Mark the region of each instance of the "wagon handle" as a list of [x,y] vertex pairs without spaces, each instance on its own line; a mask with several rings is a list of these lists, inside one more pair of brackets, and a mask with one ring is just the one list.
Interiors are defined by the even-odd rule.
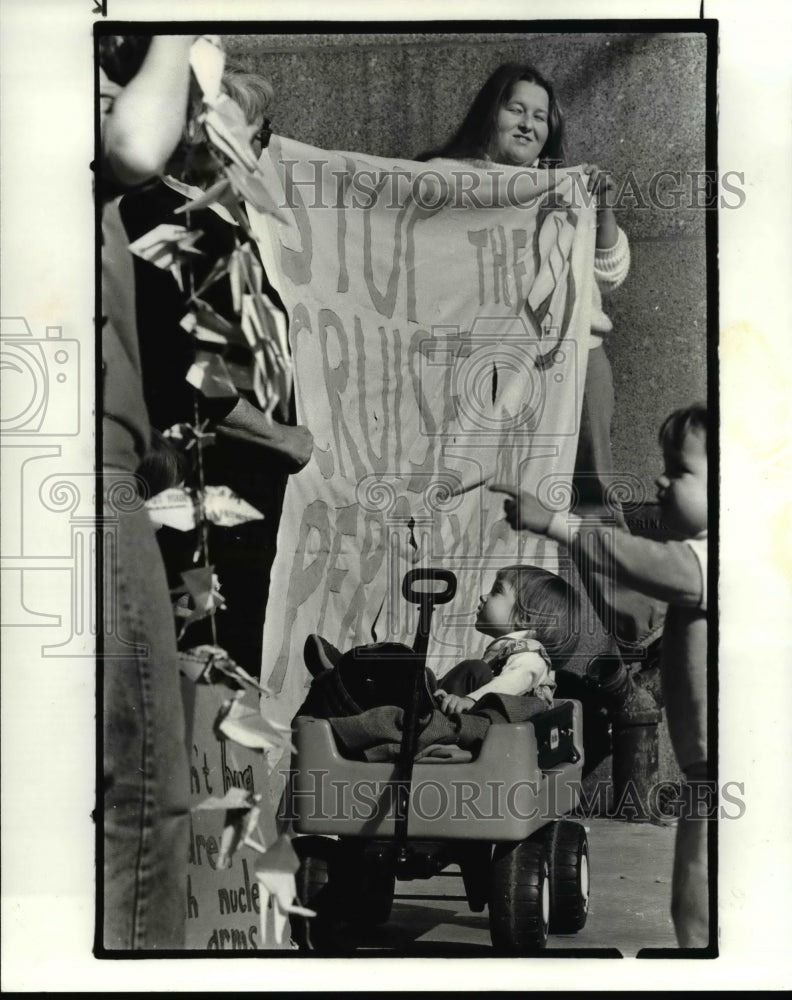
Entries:
[[[437,604],[445,604],[452,600],[456,593],[457,583],[455,574],[449,570],[425,568],[420,568],[407,571],[402,582],[402,594],[408,602],[419,605],[419,619],[416,636],[413,645],[417,660],[424,664],[428,645],[433,609]],[[416,590],[414,584],[421,582],[437,582],[446,584],[444,590]]]
[[[448,603],[456,594],[457,580],[453,572],[441,569],[418,568],[406,572],[402,582],[402,594],[408,602],[419,605],[419,621],[414,646],[414,654],[409,663],[409,668],[413,671],[410,700],[403,717],[403,730],[401,744],[395,773],[396,793],[395,839],[398,847],[398,860],[403,861],[406,856],[407,822],[413,766],[417,737],[418,710],[422,692],[425,687],[425,663],[433,609],[435,605]],[[414,584],[426,581],[445,584],[442,590],[415,590]]]
[[[455,575],[451,570],[424,568],[418,568],[407,571],[402,582],[402,592],[405,599],[411,603],[418,604],[429,602],[434,605],[447,603],[452,600],[455,595],[457,587],[457,580]],[[415,591],[413,584],[424,581],[445,582],[446,586],[445,590],[439,591]]]

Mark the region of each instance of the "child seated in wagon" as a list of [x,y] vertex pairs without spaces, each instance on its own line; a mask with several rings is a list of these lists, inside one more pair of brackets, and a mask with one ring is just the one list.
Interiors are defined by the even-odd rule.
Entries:
[[[579,598],[574,588],[560,577],[546,570],[531,565],[513,565],[498,570],[489,593],[481,596],[477,610],[476,629],[493,640],[479,658],[462,660],[438,680],[430,669],[426,670],[427,698],[423,708],[433,708],[447,716],[475,710],[480,699],[487,695],[531,698],[531,714],[552,707],[556,668],[563,665],[575,651],[577,636],[570,624],[578,619]],[[369,709],[374,705],[400,704],[398,665],[387,660],[412,655],[409,647],[393,643],[374,643],[343,654],[321,636],[311,634],[305,644],[305,662],[315,681],[308,700],[299,713],[328,717],[321,702],[326,690],[333,704],[328,714],[352,714]],[[356,663],[382,663],[375,671],[376,687],[364,704],[357,704],[343,692],[339,700],[339,687],[343,682],[335,668],[353,664],[353,656]],[[316,684],[316,680],[330,680],[332,671],[333,685]]]

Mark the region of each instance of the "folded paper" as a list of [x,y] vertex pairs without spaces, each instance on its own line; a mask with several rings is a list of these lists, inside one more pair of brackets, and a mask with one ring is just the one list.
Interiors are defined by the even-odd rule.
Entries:
[[188,491],[180,487],[174,487],[163,491],[146,501],[146,507],[151,521],[157,526],[166,526],[179,531],[185,531],[192,530],[196,524],[196,517],[193,497]]
[[225,362],[221,356],[213,352],[197,351],[193,362],[186,376],[186,381],[208,398],[219,398],[236,397],[238,393]]
[[255,836],[260,818],[261,807],[258,803],[263,796],[255,796],[255,801],[250,808],[228,810],[226,815],[225,824],[221,835],[217,863],[218,869],[224,869],[229,867],[235,853],[243,846],[251,847],[259,853],[265,853],[267,847]]
[[247,171],[256,171],[257,161],[250,143],[251,131],[244,114],[237,104],[226,95],[221,95],[213,107],[209,107],[198,119],[204,124],[210,142],[235,165]]
[[204,430],[209,421],[205,421],[197,427],[184,423],[177,423],[168,428],[163,432],[163,436],[177,444],[185,453],[197,445],[202,448],[214,444],[216,439],[216,433]]
[[212,105],[220,98],[222,79],[225,62],[225,54],[216,36],[200,36],[192,45],[190,49],[189,60],[191,68],[201,89],[205,103]]
[[181,272],[181,262],[189,255],[200,255],[201,252],[194,245],[204,233],[197,230],[190,230],[178,225],[163,223],[129,244],[130,252],[162,269],[171,271],[179,287],[183,291]]
[[286,212],[280,208],[259,176],[243,165],[234,162],[226,168],[226,175],[237,193],[259,211],[268,215],[281,222],[287,222]]
[[222,316],[203,300],[194,299],[191,310],[182,319],[180,325],[198,340],[205,340],[211,343],[224,345],[231,344],[247,345],[247,339],[240,327]]
[[233,227],[239,224],[227,205],[230,196],[234,198],[233,191],[229,181],[225,178],[217,182],[205,190],[193,185],[188,184],[167,174],[162,180],[166,185],[189,199],[188,203],[174,210],[175,215],[183,214],[204,209],[210,209]]
[[263,519],[264,515],[226,486],[206,486],[204,491],[193,493],[181,487],[174,487],[161,492],[145,502],[151,520],[158,526],[166,526],[182,531],[190,530],[196,527],[198,520],[197,509],[203,496],[203,518],[220,527],[234,527],[251,521]]
[[257,681],[243,668],[235,662],[223,648],[213,644],[202,644],[179,653],[181,671],[194,682],[205,681],[212,683],[220,679],[214,674],[221,674],[223,680],[229,679],[240,685],[253,688],[261,694],[269,694],[268,689]]
[[185,586],[172,592],[177,596],[186,594],[192,606],[185,606],[183,600],[179,600],[174,607],[176,617],[184,619],[179,636],[181,638],[189,625],[196,621],[215,614],[217,610],[225,608],[225,601],[219,590],[219,581],[212,566],[205,566],[182,572],[181,576]]
[[262,796],[255,797],[246,789],[231,787],[222,798],[215,796],[210,796],[191,808],[197,810],[250,810]]
[[244,705],[238,696],[223,703],[218,716],[216,727],[220,734],[249,749],[265,751],[290,747],[289,735],[292,727],[265,719],[257,706]]
[[260,888],[261,900],[261,938],[267,941],[267,913],[272,911],[273,917],[274,944],[281,945],[285,944],[285,933],[288,915],[297,915],[310,918],[316,917],[315,911],[301,905],[297,900],[295,875],[299,867],[299,861],[287,836],[282,835],[267,851],[256,867],[255,874]]
[[250,521],[263,519],[264,515],[226,486],[207,486],[204,491],[204,508],[207,519],[211,522],[221,527],[234,527]]
[[209,645],[203,645],[179,652],[180,670],[191,680],[196,683],[204,679],[208,679],[211,670],[219,654],[224,654],[224,651],[217,647]]

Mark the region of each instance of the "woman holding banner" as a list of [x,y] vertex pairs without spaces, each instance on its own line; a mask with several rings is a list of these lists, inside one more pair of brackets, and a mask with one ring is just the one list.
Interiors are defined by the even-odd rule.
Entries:
[[[497,164],[512,166],[550,168],[562,165],[565,159],[563,114],[551,84],[528,64],[507,63],[498,67],[482,87],[457,131],[443,147],[420,157],[458,160],[482,168]],[[626,235],[617,225],[613,209],[606,201],[614,183],[606,172],[594,165],[588,165],[589,189],[597,201],[597,225],[591,326],[587,370],[575,470],[575,485],[579,503],[608,507],[622,525],[623,517],[617,501],[607,496],[608,479],[612,477],[613,467],[610,437],[614,403],[612,371],[603,347],[603,337],[612,330],[612,324],[602,307],[602,293],[614,290],[625,281],[630,265],[630,251]]]

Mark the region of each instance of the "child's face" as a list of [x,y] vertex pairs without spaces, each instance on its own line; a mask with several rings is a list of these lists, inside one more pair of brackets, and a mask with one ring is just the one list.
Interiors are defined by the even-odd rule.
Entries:
[[514,617],[517,596],[514,587],[506,581],[497,577],[489,593],[481,596],[477,611],[476,626],[477,630],[494,638],[504,635],[515,630]]
[[665,471],[656,481],[658,499],[664,519],[668,525],[689,536],[694,536],[707,529],[707,496],[708,490],[706,434],[698,430],[690,430],[684,438],[682,449],[679,453],[664,448]]

